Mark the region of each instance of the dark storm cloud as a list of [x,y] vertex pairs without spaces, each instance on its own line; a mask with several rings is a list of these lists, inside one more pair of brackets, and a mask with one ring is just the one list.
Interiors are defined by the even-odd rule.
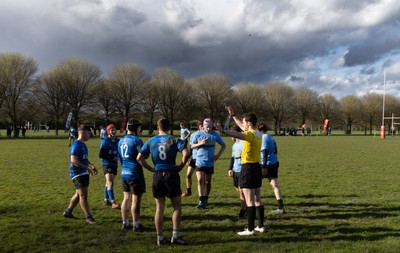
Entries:
[[356,90],[362,93],[367,89],[365,83],[377,86],[384,61],[389,61],[394,74],[400,56],[399,21],[400,7],[395,0],[355,1],[342,0],[326,1],[316,1],[228,0],[215,1],[207,0],[198,1],[192,0],[179,1],[173,0],[67,0],[58,1],[42,0],[26,1],[16,0],[12,1],[0,1],[0,51],[17,51],[37,59],[43,72],[57,65],[60,60],[68,58],[80,58],[89,60],[103,69],[105,75],[118,64],[132,62],[141,65],[150,73],[158,67],[169,67],[187,78],[212,72],[221,73],[234,84],[238,82],[253,82],[262,84],[272,80],[285,81],[292,85],[308,85],[320,92],[331,92],[342,94]]
[[348,52],[344,57],[346,66],[352,66],[368,64],[375,62],[380,59],[384,56],[393,53],[398,53],[400,50],[400,27],[393,23],[394,24],[390,25],[385,29],[380,28],[375,31],[371,32],[370,36],[366,39],[353,46],[349,47]]

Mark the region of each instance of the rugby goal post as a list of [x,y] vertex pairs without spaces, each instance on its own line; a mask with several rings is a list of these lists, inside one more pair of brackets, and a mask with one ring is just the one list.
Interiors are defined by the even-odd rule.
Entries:
[[391,135],[394,135],[394,126],[396,125],[400,125],[400,122],[395,122],[395,120],[399,120],[400,118],[400,117],[395,117],[394,114],[393,112],[391,117],[384,117],[384,119],[392,120],[391,121],[391,126],[390,131]]

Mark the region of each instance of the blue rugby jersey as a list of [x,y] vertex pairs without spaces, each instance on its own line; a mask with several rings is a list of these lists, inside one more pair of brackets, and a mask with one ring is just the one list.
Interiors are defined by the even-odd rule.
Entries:
[[205,139],[206,141],[207,142],[203,145],[197,148],[196,159],[196,166],[199,167],[213,167],[214,165],[214,160],[213,160],[215,149],[216,143],[223,145],[224,143],[223,139],[221,137],[217,132],[213,131],[207,133],[203,130],[201,130],[194,136],[193,140],[193,144],[196,144]]
[[136,160],[138,154],[140,150],[143,145],[143,141],[136,136],[132,135],[127,135],[122,137],[118,143],[118,156],[122,167],[121,178],[123,180],[136,180],[143,176],[143,171],[142,167]]
[[[80,141],[76,141],[71,144],[70,152],[69,155],[72,156],[77,156],[78,160],[79,161],[86,166],[90,165],[89,164],[88,155],[88,150],[86,144]],[[76,167],[70,160],[70,176],[72,180],[76,177],[84,175],[88,175],[90,173],[85,169]]]
[[118,156],[118,145],[119,139],[117,138],[114,140],[108,137],[107,137],[101,141],[100,147],[100,151],[101,165],[104,166],[108,166],[113,168],[117,168],[118,166],[118,162],[113,159]]
[[234,158],[233,171],[237,173],[241,172],[242,165],[241,162],[241,155],[243,147],[243,142],[241,139],[239,142],[235,142],[232,147],[232,157]]
[[148,140],[143,146],[140,151],[140,152],[144,157],[148,157],[150,155],[155,166],[155,170],[176,170],[176,159],[177,153],[182,151],[186,146],[184,142],[180,139],[175,138],[171,135],[158,135]]
[[[278,162],[277,147],[275,139],[270,135],[268,134],[264,134],[262,137],[261,151],[266,150],[267,158],[263,157],[263,152],[261,152],[261,162],[262,166],[264,164],[270,165],[274,164]],[[266,160],[266,161],[264,160],[265,158]]]

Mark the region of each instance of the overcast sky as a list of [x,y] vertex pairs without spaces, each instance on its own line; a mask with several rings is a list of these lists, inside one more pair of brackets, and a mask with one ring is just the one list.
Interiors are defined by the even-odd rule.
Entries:
[[233,85],[239,82],[251,82],[262,84],[272,81],[284,81],[294,87],[305,85],[315,90],[320,94],[331,93],[339,99],[347,95],[361,96],[369,92],[383,93],[384,69],[387,65],[386,92],[400,97],[400,3],[395,0],[184,0],[177,1],[167,0],[0,0],[0,52],[17,52],[36,59],[40,66],[40,74],[56,66],[62,59],[77,58],[91,61],[102,69],[105,75],[118,64],[130,62],[139,64],[151,74],[156,68],[166,66],[176,71],[184,77],[189,78],[208,73],[215,72],[223,74]]

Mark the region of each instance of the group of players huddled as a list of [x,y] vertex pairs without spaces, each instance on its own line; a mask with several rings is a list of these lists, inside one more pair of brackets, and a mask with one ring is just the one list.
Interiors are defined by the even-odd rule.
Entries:
[[[140,209],[142,196],[146,189],[143,167],[153,173],[152,191],[156,204],[155,216],[154,220],[157,234],[157,245],[172,244],[185,245],[189,244],[180,236],[179,231],[182,211],[181,202],[182,197],[191,196],[192,173],[197,172],[199,201],[196,207],[202,209],[207,207],[211,188],[211,180],[214,173],[214,162],[218,160],[224,151],[226,146],[220,133],[233,137],[232,156],[227,175],[233,177],[233,183],[239,195],[241,206],[238,218],[243,218],[247,216],[248,224],[247,228],[237,233],[239,235],[252,235],[256,232],[262,233],[266,231],[264,224],[264,207],[261,201],[261,192],[262,178],[268,178],[278,202],[278,209],[271,212],[277,214],[284,214],[283,202],[277,178],[279,165],[277,157],[277,147],[274,138],[266,133],[267,125],[258,121],[255,113],[245,113],[242,118],[237,117],[231,106],[226,106],[229,116],[224,128],[219,124],[214,124],[209,117],[198,123],[198,130],[193,134],[181,123],[181,139],[168,134],[172,126],[170,121],[164,118],[157,121],[157,127],[158,135],[151,138],[145,143],[139,138],[142,128],[141,122],[134,119],[129,120],[127,124],[127,134],[120,139],[116,137],[116,127],[112,124],[108,125],[103,133],[99,155],[106,180],[106,184],[104,188],[104,205],[109,205],[113,208],[121,208],[122,228],[139,232],[145,231],[144,227],[140,222]],[[90,138],[90,128],[80,124],[78,128],[78,138],[71,144],[70,153],[70,176],[75,187],[76,191],[63,215],[67,218],[74,218],[72,211],[79,203],[86,216],[86,223],[91,224],[97,223],[90,212],[87,198],[89,182],[89,176],[99,174],[96,168],[88,159],[88,150],[85,142]],[[173,231],[171,240],[167,240],[163,234],[163,222],[166,197],[170,198],[173,207],[172,219]],[[124,197],[121,205],[116,202],[113,190],[114,178],[117,173],[118,161],[122,167],[121,178]],[[184,167],[188,164],[186,179],[187,191],[182,194],[179,173]],[[178,152],[182,153],[181,163],[177,165],[175,161]],[[228,130],[229,123],[232,118],[236,125]],[[220,151],[215,155],[216,143],[220,145]],[[188,150],[187,141],[190,135],[190,153]],[[154,166],[146,161],[150,155]],[[131,211],[133,223],[129,221],[129,211]],[[256,217],[258,221],[258,226],[254,226]]]

